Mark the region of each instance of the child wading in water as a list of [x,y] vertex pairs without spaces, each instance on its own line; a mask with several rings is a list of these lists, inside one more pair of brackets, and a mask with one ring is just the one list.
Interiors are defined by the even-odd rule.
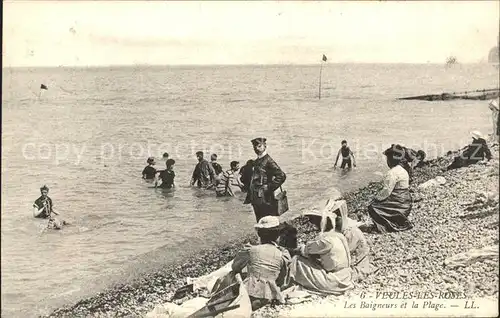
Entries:
[[148,166],[145,167],[142,172],[142,178],[148,180],[154,180],[156,175],[157,171],[154,167],[154,166],[156,163],[154,158],[153,157],[149,157],[147,160],[147,162]]
[[33,205],[33,216],[36,218],[43,218],[49,220],[47,228],[52,229],[61,229],[63,225],[68,225],[69,223],[63,220],[57,219],[51,215],[60,215],[53,210],[53,206],[52,199],[48,196],[49,188],[45,185],[40,188],[41,196],[37,199],[35,201]]
[[[347,165],[347,169],[351,169],[351,165],[352,166],[356,167],[356,164],[353,152],[350,149],[347,145],[347,141],[343,140],[341,143],[341,147],[338,152],[335,162],[334,166],[334,170],[336,168],[339,157],[342,153],[342,158],[341,169],[345,169]],[[352,161],[351,159],[352,156]]]
[[[159,171],[159,177],[162,181],[161,185],[158,187],[166,189],[170,189],[175,187],[174,181],[175,177],[175,172],[173,171],[173,167],[176,161],[172,159],[168,159],[166,162],[166,169],[161,171]],[[158,181],[156,181],[155,186],[156,188],[158,185]]]

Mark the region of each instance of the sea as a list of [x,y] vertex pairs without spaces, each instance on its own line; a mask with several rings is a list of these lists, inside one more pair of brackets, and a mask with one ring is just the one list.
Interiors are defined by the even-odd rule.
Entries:
[[[394,143],[425,151],[430,159],[462,147],[471,140],[470,131],[479,130],[485,135],[492,133],[492,118],[487,101],[460,100],[431,102],[397,99],[406,96],[498,88],[498,68],[488,64],[461,64],[450,67],[434,64],[326,64],[318,65],[172,66],[147,66],[80,68],[2,68],[1,289],[2,317],[35,317],[97,293],[118,283],[128,282],[204,249],[219,245],[253,231],[254,217],[251,207],[243,204],[244,195],[238,192],[234,198],[216,198],[213,192],[190,187],[190,179],[196,162],[195,152],[216,153],[223,168],[228,170],[230,161],[237,160],[241,166],[255,157],[250,140],[256,137],[267,137],[268,152],[287,175],[283,188],[289,196],[290,212],[296,214],[316,204],[333,188],[346,193],[381,179],[387,168],[382,151]],[[156,169],[163,169],[165,164],[161,157],[165,151],[175,160],[176,189],[169,192],[157,189],[140,178],[149,156],[157,158]],[[48,185],[56,213],[72,224],[60,231],[45,230],[47,220],[33,219],[32,206],[42,185]],[[353,152],[358,165],[349,173],[333,167],[338,148],[345,138]],[[321,74],[321,95],[319,99],[320,70]],[[43,83],[49,90],[39,90]]]

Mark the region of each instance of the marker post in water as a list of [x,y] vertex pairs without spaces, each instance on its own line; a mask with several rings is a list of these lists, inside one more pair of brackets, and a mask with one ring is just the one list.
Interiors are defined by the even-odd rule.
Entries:
[[40,99],[43,90],[48,90],[48,87],[46,85],[42,84],[40,86],[39,96],[38,96]]
[[319,99],[321,99],[321,82],[322,70],[323,62],[326,62],[327,60],[327,58],[325,54],[323,54],[321,63],[320,67],[319,84]]

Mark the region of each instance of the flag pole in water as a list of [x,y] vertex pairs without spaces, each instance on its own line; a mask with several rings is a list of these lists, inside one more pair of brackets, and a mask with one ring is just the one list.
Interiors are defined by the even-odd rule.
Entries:
[[320,68],[319,81],[319,94],[318,96],[320,100],[321,98],[321,82],[322,70],[323,62],[326,62],[327,60],[327,58],[325,54],[323,54]]

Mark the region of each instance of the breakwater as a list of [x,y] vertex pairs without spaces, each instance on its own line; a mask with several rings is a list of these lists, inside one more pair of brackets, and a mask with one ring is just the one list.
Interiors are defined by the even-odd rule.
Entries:
[[498,98],[500,95],[500,88],[494,88],[492,89],[486,89],[470,91],[460,92],[456,92],[436,94],[431,94],[415,96],[399,98],[399,100],[416,100],[435,101],[454,100],[458,99],[475,100],[485,100]]

